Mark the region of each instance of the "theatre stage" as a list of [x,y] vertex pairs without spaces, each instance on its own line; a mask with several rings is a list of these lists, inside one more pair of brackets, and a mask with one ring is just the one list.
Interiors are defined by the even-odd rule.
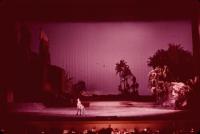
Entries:
[[[141,128],[139,129],[147,128],[158,129],[171,127],[169,128],[180,127],[186,126],[190,128],[190,127],[199,126],[200,122],[195,119],[189,119],[184,118],[187,117],[184,110],[180,110],[170,109],[163,108],[156,105],[152,102],[145,102],[123,101],[91,101],[89,107],[86,107],[85,115],[81,116],[76,116],[76,107],[66,107],[60,108],[46,107],[40,103],[34,103],[18,104],[14,107],[10,113],[9,117],[5,117],[5,120],[10,120],[7,125],[10,127],[12,123],[12,130],[20,131],[24,131],[24,128],[25,127],[19,127],[19,123],[26,127],[25,128],[32,130],[32,128],[39,130],[48,129],[54,128],[65,129],[75,128],[82,131],[86,128],[90,128],[95,127],[98,129],[105,128],[110,124],[111,124],[113,128],[121,128],[119,129],[127,128],[131,129],[132,128]],[[6,125],[5,122],[3,125]]]
[[23,104],[19,105],[14,108],[13,113],[30,115],[46,117],[53,117],[72,118],[82,118],[86,119],[97,118],[138,118],[149,117],[156,116],[154,117],[161,116],[165,116],[165,115],[181,113],[182,111],[180,110],[168,109],[160,107],[156,105],[152,102],[144,102],[124,101],[92,101],[94,102],[89,102],[90,106],[85,108],[85,115],[80,116],[76,116],[76,107],[69,107],[59,108],[45,107],[43,104],[39,103]]

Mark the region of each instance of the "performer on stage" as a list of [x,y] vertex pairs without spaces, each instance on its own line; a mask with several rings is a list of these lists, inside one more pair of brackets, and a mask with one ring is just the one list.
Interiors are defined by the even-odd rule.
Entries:
[[76,115],[84,115],[85,111],[85,109],[81,102],[79,98],[77,100],[77,111]]

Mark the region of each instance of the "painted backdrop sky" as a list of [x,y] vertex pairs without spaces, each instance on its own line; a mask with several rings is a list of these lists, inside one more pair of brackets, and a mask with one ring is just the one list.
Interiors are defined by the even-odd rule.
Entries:
[[39,33],[41,28],[46,32],[49,39],[50,55],[52,64],[61,67],[67,71],[73,78],[74,83],[80,80],[85,80],[89,92],[99,94],[118,94],[119,76],[116,75],[115,68],[116,63],[123,59],[127,62],[131,70],[136,77],[139,84],[139,94],[145,95],[149,95],[150,91],[148,88],[148,74],[151,69],[147,65],[148,58],[154,54],[159,49],[167,49],[169,43],[174,43],[181,44],[183,48],[192,52],[192,40],[191,25],[189,21],[167,21],[163,22],[84,22],[50,23],[42,23],[30,22],[29,25],[32,35],[32,50],[38,52],[39,42]]

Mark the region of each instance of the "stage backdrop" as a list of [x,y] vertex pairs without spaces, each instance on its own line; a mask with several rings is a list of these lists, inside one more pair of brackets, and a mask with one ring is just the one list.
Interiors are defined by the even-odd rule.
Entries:
[[38,52],[39,42],[39,33],[41,28],[46,32],[49,39],[49,43],[51,59],[51,63],[65,69],[73,78],[74,83],[80,80],[86,81],[87,89],[91,94],[118,94],[119,76],[116,75],[115,68],[116,63],[123,59],[127,62],[131,70],[136,77],[139,84],[139,94],[144,95],[149,95],[150,91],[148,88],[148,74],[151,69],[147,65],[148,58],[154,54],[159,49],[167,49],[169,43],[173,43],[182,44],[183,48],[192,52],[192,40],[191,25],[189,21],[167,21],[163,22],[82,22],[52,23],[30,22],[27,23],[32,34],[32,50]]

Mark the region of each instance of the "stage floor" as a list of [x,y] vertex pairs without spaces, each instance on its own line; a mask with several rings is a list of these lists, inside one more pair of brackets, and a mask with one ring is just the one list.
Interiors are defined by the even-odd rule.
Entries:
[[45,107],[42,103],[36,103],[16,104],[10,112],[6,116],[1,117],[0,126],[16,132],[24,132],[36,130],[39,132],[44,130],[51,133],[51,129],[54,128],[61,130],[75,128],[79,131],[82,131],[86,129],[90,129],[95,127],[98,131],[99,129],[106,128],[110,125],[114,128],[119,128],[117,129],[123,130],[124,128],[129,129],[137,128],[142,130],[145,128],[158,129],[173,128],[177,127],[181,129],[184,127],[191,128],[199,128],[200,122],[196,115],[193,119],[187,119],[188,113],[183,110],[179,110],[169,109],[159,107],[152,102],[145,102],[123,101],[91,101],[89,107],[86,107],[86,112],[84,116],[76,116],[76,107],[56,108]]
[[[95,101],[93,102],[89,102],[90,106],[85,108],[85,115],[80,116],[78,116],[82,118],[97,117],[137,117],[154,116],[179,113],[183,110],[179,110],[169,109],[159,107],[152,102],[143,102],[123,101]],[[18,106],[13,110],[14,113],[21,114],[25,114],[38,115],[43,116],[41,115],[49,116],[54,117],[52,116],[60,117],[76,117],[76,111],[77,113],[76,107],[57,108],[53,108],[45,107],[43,104],[39,103],[32,103],[30,104],[26,104]]]

